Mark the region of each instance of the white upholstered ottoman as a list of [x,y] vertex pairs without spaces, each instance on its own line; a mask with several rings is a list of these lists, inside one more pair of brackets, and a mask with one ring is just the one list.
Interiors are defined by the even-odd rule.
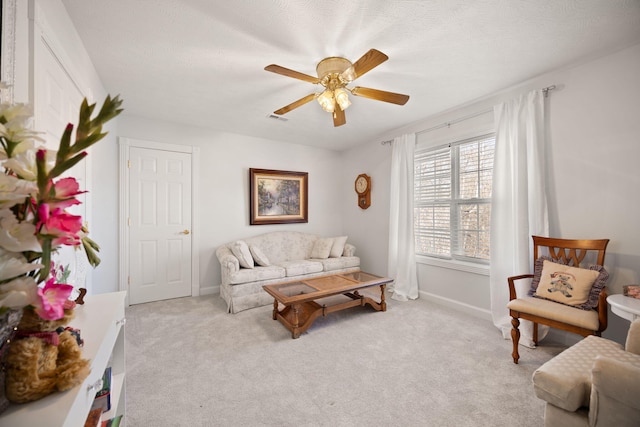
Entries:
[[[610,340],[595,336],[588,336],[581,341],[547,362],[535,371],[533,375],[534,390],[537,397],[546,401],[547,405],[545,412],[545,426],[556,425],[588,425],[587,415],[592,418],[591,425],[596,425],[594,417],[598,415],[594,408],[590,408],[595,403],[591,401],[595,389],[592,385],[595,373],[594,364],[597,358],[600,363],[607,360],[621,364],[633,373],[640,372],[640,355],[630,351],[630,337],[627,338],[627,350],[617,343]],[[637,401],[640,397],[633,390],[635,386],[627,387],[623,385],[624,381],[618,381],[621,394],[633,393],[632,399]],[[631,412],[625,412],[623,425],[640,425],[640,424],[626,424],[630,415],[637,422],[637,409],[629,408]],[[631,327],[640,332],[640,321]],[[634,376],[632,383],[638,383]],[[623,398],[617,400],[622,403]],[[599,405],[605,402],[599,401]]]
[[575,411],[581,407],[588,407],[591,389],[591,372],[596,356],[604,356],[630,363],[640,368],[640,355],[625,351],[621,345],[613,341],[595,336],[589,336],[547,362],[534,372],[533,377],[534,390],[537,397],[568,411]]

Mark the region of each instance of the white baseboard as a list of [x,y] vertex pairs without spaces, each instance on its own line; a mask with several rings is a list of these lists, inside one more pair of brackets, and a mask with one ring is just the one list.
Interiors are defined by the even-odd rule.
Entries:
[[471,315],[488,321],[492,321],[492,316],[490,310],[484,309],[454,300],[437,295],[422,291],[419,291],[421,297],[438,304],[443,305],[456,310],[464,312]]
[[220,286],[218,285],[216,286],[212,286],[208,287],[200,288],[200,295],[206,295],[215,294],[219,293],[220,289]]

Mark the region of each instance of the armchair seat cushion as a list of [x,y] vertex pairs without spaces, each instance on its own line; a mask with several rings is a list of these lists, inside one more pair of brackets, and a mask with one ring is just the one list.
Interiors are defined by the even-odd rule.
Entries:
[[507,308],[522,313],[530,314],[572,325],[595,331],[599,329],[599,324],[598,313],[594,310],[585,310],[534,297],[526,296],[512,300],[507,304]]
[[543,365],[534,372],[533,377],[534,390],[537,397],[555,406],[573,413],[581,407],[589,407],[591,390],[591,372],[596,357],[601,356],[610,357],[640,367],[640,355],[626,352],[621,345],[613,341],[595,336],[588,336],[577,344],[569,348]]

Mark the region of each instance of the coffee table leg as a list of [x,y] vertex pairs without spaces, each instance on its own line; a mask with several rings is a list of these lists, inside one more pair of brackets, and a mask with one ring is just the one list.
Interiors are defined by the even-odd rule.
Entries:
[[381,286],[380,284],[381,292],[381,300],[380,304],[382,309],[382,311],[386,311],[385,291],[386,285],[387,284],[382,284]]
[[277,320],[278,304],[278,302],[275,298],[274,300],[274,304],[272,316],[273,320]]
[[298,331],[299,325],[299,304],[294,304],[292,307],[293,315],[292,336],[293,339],[299,338],[300,334],[299,329]]

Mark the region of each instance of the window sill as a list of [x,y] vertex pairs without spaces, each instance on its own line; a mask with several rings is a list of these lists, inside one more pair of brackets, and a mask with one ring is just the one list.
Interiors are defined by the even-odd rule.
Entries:
[[416,263],[422,264],[444,268],[467,272],[475,274],[489,276],[489,265],[479,264],[455,260],[438,259],[424,256],[416,255]]

